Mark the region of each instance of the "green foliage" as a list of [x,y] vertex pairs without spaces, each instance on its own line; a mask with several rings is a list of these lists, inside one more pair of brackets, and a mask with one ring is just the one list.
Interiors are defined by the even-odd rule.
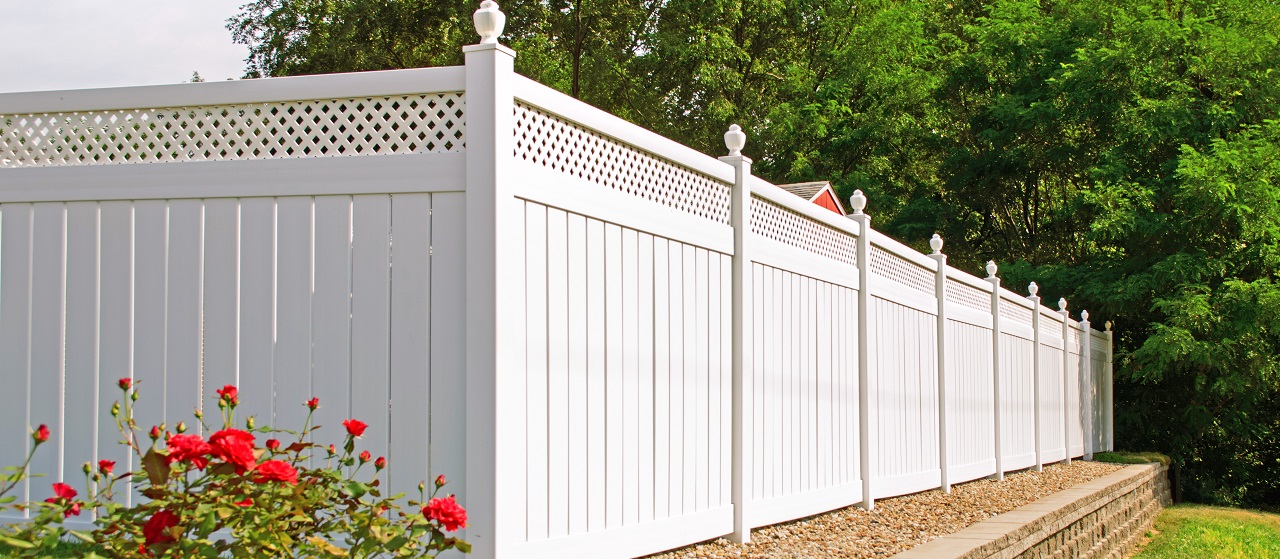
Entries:
[[[1181,464],[1186,498],[1230,504],[1280,503],[1280,333],[1277,329],[1280,256],[1280,4],[1257,0],[1076,0],[932,0],[815,2],[811,0],[625,0],[612,2],[504,2],[509,19],[504,40],[518,51],[517,71],[707,153],[722,153],[721,135],[731,121],[743,125],[756,172],[775,181],[832,180],[843,197],[857,187],[867,192],[877,227],[923,250],[934,231],[946,238],[950,264],[977,272],[989,258],[1000,262],[1005,286],[1038,282],[1045,301],[1067,296],[1072,308],[1116,324],[1116,435],[1120,445],[1163,450]],[[460,63],[460,45],[475,41],[469,18],[477,2],[337,0],[258,0],[230,23],[237,40],[250,46],[249,75],[282,75]]]
[[1154,452],[1138,452],[1117,451],[1113,452],[1098,452],[1093,454],[1093,460],[1099,462],[1123,464],[1144,464],[1157,462],[1168,466],[1171,462],[1170,458],[1166,455]]
[[1151,540],[1142,551],[1135,555],[1135,559],[1197,559],[1208,557],[1227,559],[1250,559],[1266,557],[1280,557],[1280,515],[1235,509],[1190,505],[1178,505],[1161,511],[1149,535]]

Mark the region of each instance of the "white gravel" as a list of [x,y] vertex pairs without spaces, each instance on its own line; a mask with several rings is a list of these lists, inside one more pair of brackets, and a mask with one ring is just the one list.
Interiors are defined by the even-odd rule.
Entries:
[[876,501],[873,512],[851,507],[752,531],[752,543],[741,545],[718,539],[651,556],[651,559],[725,558],[881,558],[890,556],[940,536],[957,531],[977,522],[1013,509],[1048,495],[1113,472],[1124,466],[1094,462],[1074,461],[1070,465],[1058,464],[1045,466],[1043,473],[1032,470],[1009,474],[1000,482],[984,479],[953,486],[950,495],[936,490]]

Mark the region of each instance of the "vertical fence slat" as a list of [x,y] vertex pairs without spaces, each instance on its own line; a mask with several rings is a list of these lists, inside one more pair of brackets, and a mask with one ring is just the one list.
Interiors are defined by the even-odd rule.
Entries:
[[390,392],[390,266],[391,218],[390,195],[355,195],[352,200],[351,299],[351,324],[350,339],[351,379],[350,390],[351,416],[366,422],[369,426],[358,446],[376,457],[385,456],[389,453],[390,422],[389,406],[393,404],[393,396]]
[[653,258],[654,278],[654,453],[655,475],[654,502],[655,518],[660,519],[671,516],[671,466],[672,462],[671,445],[671,401],[672,349],[670,327],[672,321],[670,291],[670,243],[666,238],[655,237]]
[[[215,391],[226,385],[238,384],[239,270],[239,205],[237,199],[212,199],[205,201],[204,234],[203,293],[203,396],[208,400],[216,397]],[[243,410],[237,410],[236,420],[241,422],[244,418]],[[220,421],[209,422],[211,428],[218,429]],[[255,398],[259,395],[246,394],[245,398]],[[204,405],[212,405],[211,400]]]
[[[258,197],[241,199],[240,204],[240,251],[239,337],[238,383],[242,393],[240,415],[244,417],[255,416],[257,425],[270,425],[297,430],[302,423],[274,424],[274,404],[275,372],[273,350],[275,339],[274,319],[275,315],[276,269],[276,202],[274,198]],[[300,407],[300,401],[290,404]]]
[[[132,272],[133,281],[132,292],[134,303],[133,317],[132,366],[131,372],[141,396],[152,404],[136,408],[135,415],[136,423],[144,429],[163,421],[168,404],[169,387],[167,379],[168,373],[168,286],[170,232],[169,227],[169,203],[161,200],[135,202],[133,244],[134,260]],[[192,432],[198,432],[200,427],[193,425]],[[118,363],[125,360],[118,357],[112,360]]]
[[[0,293],[0,371],[10,383],[7,390],[0,390],[0,459],[5,464],[21,464],[30,449],[29,430],[37,426],[27,414],[27,401],[30,333],[31,243],[32,208],[30,204],[11,203],[0,206],[0,285],[3,289]],[[17,499],[24,500],[28,497],[28,479],[12,493]],[[23,517],[23,513],[15,513],[15,517]]]
[[606,399],[605,384],[606,343],[605,332],[605,244],[604,223],[596,221],[587,221],[586,228],[587,256],[587,336],[588,355],[587,372],[587,426],[588,532],[604,529],[606,520],[605,403]]
[[[568,213],[557,209],[549,209],[545,217],[546,257],[545,299],[547,311],[535,319],[533,310],[538,299],[531,299],[528,319],[531,329],[538,319],[545,320],[547,350],[537,357],[546,359],[545,371],[548,377],[545,383],[548,397],[542,405],[546,407],[549,438],[546,491],[550,503],[548,515],[550,537],[559,537],[569,534],[569,455],[570,419],[569,371],[568,256]],[[538,251],[530,250],[528,275],[535,276],[539,271],[533,260]],[[537,236],[535,214],[529,214],[530,239]],[[531,383],[530,409],[533,411],[534,389]],[[535,438],[530,438],[531,461],[535,455],[533,449]],[[528,357],[532,366],[535,359],[533,346]],[[533,341],[536,335],[530,330],[527,334]],[[530,485],[531,501],[534,488]],[[536,471],[532,463],[529,471]]]
[[[95,468],[98,451],[98,422],[111,423],[109,416],[102,418],[98,410],[99,348],[99,283],[100,229],[99,206],[97,202],[74,202],[67,204],[66,246],[66,295],[65,356],[66,378],[64,395],[65,401],[65,454],[63,470],[69,478],[79,480],[82,464],[89,463]],[[111,444],[116,438],[102,440],[104,446]],[[109,384],[102,387],[104,391],[115,387]],[[103,408],[103,415],[110,408]]]
[[430,454],[429,475],[445,475],[450,482],[446,490],[457,493],[459,502],[466,503],[466,471],[465,456],[466,432],[457,426],[465,424],[465,332],[456,326],[465,322],[465,300],[457,295],[465,290],[465,241],[464,236],[465,196],[461,193],[432,193],[431,241],[430,344],[431,397]]
[[605,365],[602,371],[604,375],[604,409],[605,483],[606,529],[621,526],[623,518],[623,413],[624,385],[623,308],[621,230],[617,225],[605,224],[604,229],[604,239],[603,256],[605,260],[604,282],[605,300]]
[[430,194],[398,194],[392,197],[391,225],[393,230],[390,320],[390,390],[392,396],[388,474],[391,494],[403,492],[412,497],[416,497],[416,485],[423,481],[429,484],[434,477],[429,468],[429,447],[432,422],[431,396],[433,371],[431,367],[430,297],[433,291],[431,257],[432,202]]
[[[42,500],[52,495],[50,482],[65,480],[62,465],[65,453],[64,350],[65,271],[66,245],[66,206],[62,203],[35,203],[33,213],[32,272],[30,324],[29,421],[33,424],[47,424],[52,434],[51,442],[33,457],[29,470],[32,476],[47,476],[31,483],[31,500]],[[79,474],[73,470],[70,475]]]
[[655,410],[655,382],[656,334],[655,321],[658,310],[655,301],[654,236],[640,232],[638,239],[637,263],[638,283],[638,378],[639,434],[639,486],[638,490],[639,506],[639,522],[646,522],[655,519],[656,468],[655,457],[656,433]]
[[[117,471],[131,471],[132,453],[123,445],[116,443],[122,437],[108,413],[114,401],[124,403],[117,383],[120,378],[133,376],[134,356],[132,351],[137,324],[135,310],[141,311],[141,301],[135,301],[134,287],[135,245],[134,229],[135,225],[134,204],[128,201],[101,202],[100,216],[99,309],[97,329],[99,340],[98,346],[97,459],[115,460]],[[157,382],[139,387],[146,392],[148,408],[161,408],[163,404],[162,393],[153,389],[161,385]],[[117,486],[125,500],[131,499],[128,484],[122,480]],[[163,347],[163,337],[148,341],[153,345]],[[163,296],[162,282],[156,292]],[[163,282],[163,271],[158,279]],[[163,204],[158,207],[163,213]]]
[[[312,338],[312,321],[314,202],[311,197],[285,197],[278,200],[275,231],[277,248],[275,255],[276,283],[275,315],[274,392],[274,425],[295,429],[302,428],[308,409],[302,404],[314,395],[311,366]],[[323,441],[340,426],[330,425],[315,442]]]
[[314,264],[312,310],[312,392],[319,399],[320,407],[315,414],[315,423],[324,428],[317,433],[324,439],[340,441],[343,433],[342,421],[352,417],[350,408],[351,380],[350,372],[351,255],[351,198],[347,196],[324,196],[315,198],[314,219]]
[[548,273],[548,208],[539,204],[525,203],[525,266],[526,336],[527,341],[526,360],[527,404],[526,435],[529,442],[527,449],[527,473],[528,503],[527,540],[532,541],[548,538],[550,525],[558,525],[565,511],[552,508],[551,503],[557,496],[549,490],[549,476],[556,472],[548,467],[550,446],[560,433],[549,427],[549,416],[556,407],[565,405],[554,394],[548,395],[548,329],[549,288]]
[[568,357],[568,404],[567,408],[568,418],[567,448],[568,456],[568,482],[569,534],[580,534],[588,530],[588,404],[588,353],[587,308],[589,291],[587,269],[587,233],[585,217],[574,214],[568,216],[566,239],[568,275],[567,291],[568,301],[568,342],[570,346]]
[[637,263],[638,241],[635,230],[623,229],[621,239],[621,332],[622,336],[621,423],[621,523],[627,525],[636,523],[639,517],[639,465],[638,461],[639,419],[638,323],[638,279]]

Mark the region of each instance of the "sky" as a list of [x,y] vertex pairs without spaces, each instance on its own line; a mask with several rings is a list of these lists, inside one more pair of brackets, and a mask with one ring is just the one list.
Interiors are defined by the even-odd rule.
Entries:
[[190,80],[193,71],[210,81],[241,77],[247,50],[243,45],[234,45],[225,24],[247,0],[0,0],[0,35],[5,45],[5,54],[0,57],[0,92],[55,90],[179,83]]

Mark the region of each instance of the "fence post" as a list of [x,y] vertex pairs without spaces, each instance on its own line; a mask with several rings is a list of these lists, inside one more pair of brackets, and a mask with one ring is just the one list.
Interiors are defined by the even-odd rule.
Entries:
[[731,195],[731,225],[734,230],[734,251],[732,259],[732,435],[731,495],[734,506],[734,530],[729,539],[736,543],[749,543],[751,526],[746,523],[745,511],[748,505],[747,484],[753,474],[750,423],[746,409],[748,397],[754,387],[748,386],[751,376],[747,372],[751,347],[751,337],[746,335],[747,325],[751,324],[751,307],[748,303],[752,290],[750,269],[751,261],[745,244],[750,230],[750,209],[751,197],[749,181],[752,161],[740,152],[745,145],[746,135],[736,123],[724,135],[725,144],[729,151],[728,155],[718,159],[734,167],[735,179]]
[[1081,393],[1080,402],[1082,415],[1085,419],[1082,432],[1084,459],[1091,460],[1094,452],[1094,439],[1093,426],[1094,422],[1093,409],[1093,392],[1094,388],[1091,353],[1092,339],[1090,323],[1088,319],[1089,314],[1087,310],[1081,312],[1082,319],[1080,323],[1083,333],[1080,351],[1081,355]]
[[1113,415],[1113,368],[1114,352],[1112,322],[1108,320],[1105,324],[1105,332],[1107,341],[1106,354],[1106,361],[1104,366],[1103,393],[1104,431],[1106,444],[1105,450],[1114,452]]
[[944,243],[940,235],[934,234],[929,243],[933,252],[929,255],[937,264],[935,287],[935,295],[937,303],[937,360],[938,394],[939,459],[941,474],[941,488],[944,493],[950,492],[947,426],[947,412],[946,373],[947,369],[946,350],[946,280],[947,256],[941,252]]
[[467,129],[465,213],[466,279],[465,307],[466,435],[466,500],[470,516],[466,537],[472,544],[475,557],[486,559],[508,556],[525,522],[525,438],[519,426],[525,421],[525,373],[523,297],[523,235],[521,207],[510,189],[516,178],[511,173],[510,157],[513,152],[514,51],[497,43],[506,19],[494,1],[486,0],[474,14],[475,29],[481,37],[480,44],[464,46]]
[[850,198],[850,202],[853,213],[848,217],[857,223],[859,227],[857,243],[857,260],[859,280],[858,289],[857,335],[858,353],[859,423],[859,469],[862,480],[863,501],[860,506],[866,510],[874,510],[874,499],[872,495],[872,478],[870,454],[872,433],[870,427],[869,367],[868,318],[870,300],[869,291],[870,248],[870,217],[863,211],[866,205],[867,199],[861,190],[856,190]]
[[1033,371],[1034,411],[1034,439],[1036,459],[1036,472],[1043,471],[1041,423],[1041,412],[1040,367],[1040,306],[1041,299],[1038,295],[1038,285],[1033,281],[1028,286],[1028,299],[1032,305],[1033,353],[1033,360],[1032,367]]
[[1071,460],[1070,442],[1069,438],[1070,432],[1070,414],[1068,386],[1069,360],[1069,336],[1070,332],[1069,315],[1065,298],[1060,298],[1058,303],[1059,307],[1059,313],[1063,319],[1063,329],[1062,333],[1063,343],[1062,380],[1063,426],[1065,463],[1070,464]]
[[1000,341],[1001,335],[999,306],[1000,302],[1000,280],[996,275],[998,268],[994,261],[989,261],[985,267],[988,274],[987,281],[991,283],[993,289],[991,303],[993,344],[992,363],[993,390],[994,396],[994,443],[996,471],[991,477],[997,480],[1003,480],[1003,467],[1000,374]]

